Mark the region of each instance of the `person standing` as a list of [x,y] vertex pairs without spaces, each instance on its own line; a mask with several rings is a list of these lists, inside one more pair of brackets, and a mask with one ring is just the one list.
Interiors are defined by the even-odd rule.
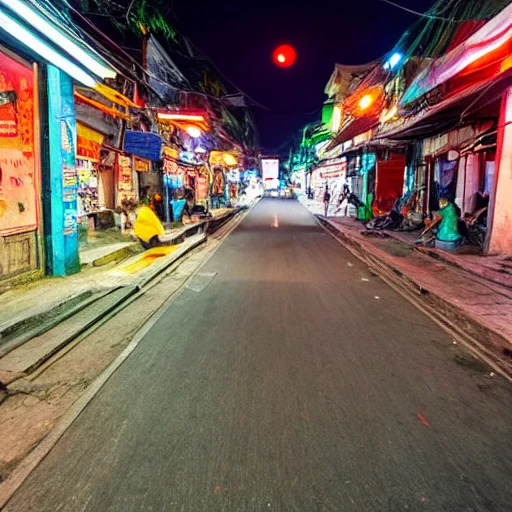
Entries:
[[327,217],[328,210],[330,201],[331,199],[331,195],[329,191],[327,185],[323,196],[324,210],[324,216]]

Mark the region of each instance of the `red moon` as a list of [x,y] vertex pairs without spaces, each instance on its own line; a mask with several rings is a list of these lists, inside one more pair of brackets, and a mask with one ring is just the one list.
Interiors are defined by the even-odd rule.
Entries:
[[296,51],[291,45],[283,44],[276,48],[273,53],[273,61],[277,66],[282,67],[288,67],[294,64],[296,59]]

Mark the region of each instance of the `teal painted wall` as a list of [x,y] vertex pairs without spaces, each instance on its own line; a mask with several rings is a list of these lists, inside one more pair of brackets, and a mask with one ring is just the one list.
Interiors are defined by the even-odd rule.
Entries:
[[72,274],[80,271],[80,263],[78,249],[77,208],[77,194],[78,180],[75,161],[76,135],[76,123],[73,90],[73,84],[71,78],[54,66],[48,65],[47,72],[48,107],[48,168],[45,175],[49,185],[51,207],[44,214],[50,216],[50,221],[45,223],[46,252],[48,261],[46,266],[52,275],[61,276]]

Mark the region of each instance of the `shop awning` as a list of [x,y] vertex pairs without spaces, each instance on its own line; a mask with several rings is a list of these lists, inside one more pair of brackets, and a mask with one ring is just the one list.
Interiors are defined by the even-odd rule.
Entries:
[[210,126],[209,126],[206,112],[201,110],[178,110],[174,111],[168,110],[161,110],[157,112],[157,118],[160,123],[168,123],[186,131],[191,127],[194,127],[206,132],[210,131]]
[[125,136],[124,147],[124,151],[131,154],[153,161],[157,161],[161,159],[162,143],[162,138],[158,135],[153,133],[127,130]]
[[413,138],[419,136],[429,137],[444,130],[448,130],[459,123],[473,111],[480,109],[499,98],[502,92],[512,85],[512,70],[509,70],[499,78],[489,79],[469,87],[457,94],[429,108],[428,107],[411,117],[386,125],[384,129],[375,134],[373,138],[380,139],[386,138],[395,139]]
[[445,83],[476,63],[487,55],[491,54],[502,46],[504,50],[503,55],[509,54],[512,43],[512,3],[477,31],[464,42],[440,58],[434,61],[418,75],[406,91],[401,100],[402,106],[411,103],[436,87]]
[[370,115],[353,119],[353,120],[346,125],[341,130],[325,149],[325,151],[329,151],[346,141],[352,139],[358,135],[366,132],[375,127],[379,124],[379,120],[380,112],[376,112]]
[[110,101],[126,108],[140,108],[140,106],[116,90],[105,85],[100,83],[95,86],[95,90],[97,91]]
[[77,100],[83,103],[90,105],[99,110],[113,117],[119,118],[127,120],[130,120],[131,118],[128,114],[124,113],[117,109],[107,106],[100,102],[94,100],[77,91],[75,91],[74,95]]

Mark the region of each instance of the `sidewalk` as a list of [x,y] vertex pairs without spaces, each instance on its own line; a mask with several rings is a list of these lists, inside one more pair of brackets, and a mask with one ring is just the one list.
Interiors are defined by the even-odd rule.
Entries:
[[[142,248],[130,229],[122,233],[116,227],[111,229],[95,231],[89,234],[87,241],[80,243],[80,260],[82,267],[87,266],[100,266],[121,260],[131,255],[142,251]],[[202,225],[204,221],[193,224],[181,225],[177,227],[175,223],[164,223],[167,238],[172,238],[177,240],[186,234],[186,232]],[[233,210],[232,208],[220,208],[211,211],[214,219],[221,217]]]
[[462,338],[474,349],[497,365],[504,372],[512,376],[512,297],[511,274],[507,272],[512,263],[505,258],[445,253],[435,249],[418,248],[414,246],[415,235],[405,233],[367,231],[363,224],[352,218],[317,218],[348,248],[373,268],[385,279],[418,304],[437,321]]
[[[113,292],[121,288],[138,289],[194,247],[206,240],[206,234],[210,228],[214,229],[237,213],[240,209],[224,209],[215,213],[213,219],[167,231],[167,236],[176,240],[176,245],[143,251],[138,243],[131,241],[121,242],[109,236],[102,237],[106,244],[95,243],[81,254],[82,263],[87,263],[79,274],[60,278],[46,278],[17,287],[0,294],[0,358],[30,339],[45,332]],[[115,266],[120,259],[125,260]]]

